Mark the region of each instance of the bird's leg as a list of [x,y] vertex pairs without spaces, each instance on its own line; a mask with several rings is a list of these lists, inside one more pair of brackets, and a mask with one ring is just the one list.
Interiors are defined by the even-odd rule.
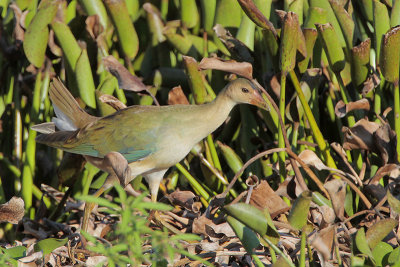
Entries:
[[[99,197],[102,193],[113,186],[117,183],[120,183],[124,188],[126,183],[130,178],[131,174],[131,170],[126,159],[118,152],[109,152],[103,159],[97,158],[88,158],[89,161],[97,167],[109,173],[108,177],[107,177],[105,182],[100,189],[98,189],[94,195],[95,197]],[[91,213],[95,205],[94,203],[85,203],[84,216],[81,229],[87,231],[88,224]]]
[[167,169],[163,169],[158,171],[149,173],[145,175],[144,176],[149,186],[151,197],[152,202],[156,202],[157,200],[157,196],[160,184],[162,180],[165,173],[166,173]]
[[[106,181],[96,192],[93,196],[98,197],[108,189],[115,183],[119,183],[119,179],[114,175],[116,174],[109,174],[106,179]],[[85,204],[84,211],[84,215],[82,223],[81,229],[86,232],[88,226],[90,215],[95,205],[95,203],[90,203],[86,202]]]

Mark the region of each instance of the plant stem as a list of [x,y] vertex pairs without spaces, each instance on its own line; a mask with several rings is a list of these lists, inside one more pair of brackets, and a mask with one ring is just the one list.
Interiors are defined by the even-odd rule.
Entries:
[[[285,93],[286,81],[286,72],[281,73],[281,83],[280,94],[279,105],[279,109],[283,123],[283,127],[284,127],[285,123],[285,97],[286,91]],[[285,159],[286,155],[285,151],[278,152],[280,178],[282,182],[285,180],[286,176]],[[278,147],[281,148],[285,148],[285,144],[283,135],[282,128],[279,128],[278,135]]]
[[397,148],[396,146],[397,151],[397,155],[398,161],[400,158],[400,138],[399,140],[400,132],[400,94],[399,89],[400,91],[399,85],[399,81],[395,81],[393,85],[394,85],[394,118],[395,130],[397,137]]
[[306,116],[308,120],[315,140],[324,157],[327,166],[332,168],[336,168],[336,165],[330,153],[329,148],[326,143],[322,134],[317,124],[310,108],[301,88],[297,77],[294,71],[290,71],[290,77],[297,93],[300,101],[302,105]]

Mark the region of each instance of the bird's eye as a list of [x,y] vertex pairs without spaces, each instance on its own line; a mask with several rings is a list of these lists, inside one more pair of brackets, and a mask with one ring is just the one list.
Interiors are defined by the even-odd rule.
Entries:
[[242,92],[245,93],[249,93],[249,90],[246,88],[242,88]]

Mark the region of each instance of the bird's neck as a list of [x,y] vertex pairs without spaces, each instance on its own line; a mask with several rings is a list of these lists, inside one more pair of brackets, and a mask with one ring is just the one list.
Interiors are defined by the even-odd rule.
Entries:
[[225,92],[221,92],[214,101],[203,105],[199,105],[200,111],[200,115],[203,126],[205,136],[209,134],[219,127],[227,118],[229,114],[232,109],[236,104],[230,97],[225,94]]

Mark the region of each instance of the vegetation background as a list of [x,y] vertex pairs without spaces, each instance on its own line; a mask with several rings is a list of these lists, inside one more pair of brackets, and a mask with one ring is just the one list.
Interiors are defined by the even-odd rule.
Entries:
[[[0,207],[1,232],[0,262],[9,264],[94,265],[106,262],[111,266],[154,264],[192,265],[203,264],[296,266],[400,266],[400,256],[398,223],[400,208],[399,196],[400,108],[399,80],[400,52],[400,0],[284,0],[173,0],[144,1],[134,0],[0,0],[0,203],[9,202]],[[128,196],[121,188],[112,189],[104,198],[96,199],[87,195],[104,181],[106,175],[77,157],[35,143],[36,132],[31,128],[36,124],[51,121],[53,114],[48,92],[51,79],[58,76],[92,115],[104,116],[125,105],[141,105],[186,103],[199,104],[210,101],[228,81],[236,76],[255,78],[265,89],[265,97],[272,109],[268,112],[245,106],[236,108],[224,126],[196,147],[182,163],[171,169],[162,184],[159,204],[145,202],[145,193],[137,197]],[[100,207],[93,218],[89,233],[82,233],[89,242],[84,247],[78,232],[82,208],[78,200],[98,203]],[[146,192],[146,186],[139,177],[133,183],[135,189]]]

